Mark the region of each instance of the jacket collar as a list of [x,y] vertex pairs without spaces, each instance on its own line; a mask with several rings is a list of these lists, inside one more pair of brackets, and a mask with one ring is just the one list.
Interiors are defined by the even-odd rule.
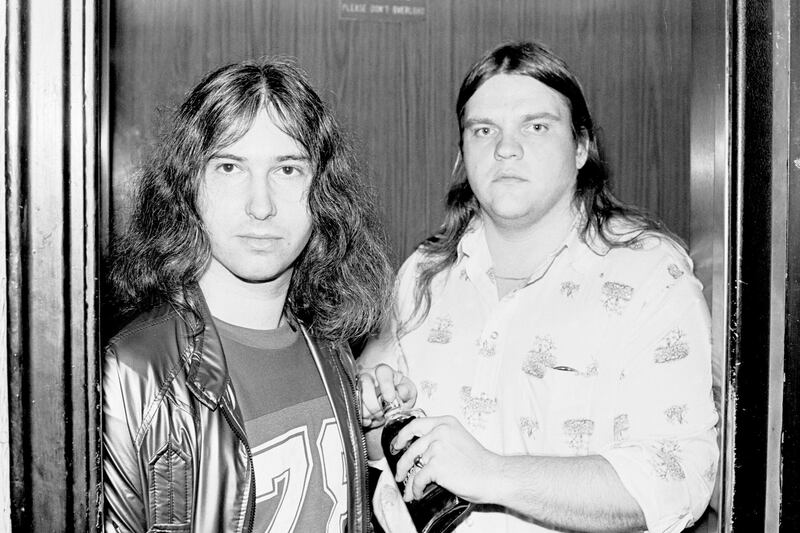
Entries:
[[201,314],[202,328],[198,332],[193,333],[198,327],[196,318],[189,313],[185,312],[179,313],[187,328],[187,346],[183,353],[190,358],[187,374],[188,387],[202,403],[213,410],[218,406],[230,379],[226,361],[220,338],[215,326],[214,321],[202,292],[197,285],[189,290],[191,299],[197,304],[197,311]]
[[[199,287],[195,286],[190,291],[191,297],[197,304],[198,310],[201,314],[203,326],[199,333],[192,335],[191,331],[195,329],[196,319],[184,313],[179,313],[185,324],[188,332],[187,337],[188,343],[183,352],[190,360],[187,375],[188,386],[199,400],[212,410],[216,408],[225,394],[226,388],[230,380],[227,364],[220,337],[215,326],[214,321],[204,296]],[[305,325],[295,321],[308,344],[312,345],[312,338]]]

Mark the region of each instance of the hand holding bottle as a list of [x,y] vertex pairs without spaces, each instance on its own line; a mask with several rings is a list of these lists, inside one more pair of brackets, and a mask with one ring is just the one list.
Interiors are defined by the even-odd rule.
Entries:
[[473,510],[473,505],[467,500],[456,495],[436,483],[430,472],[425,472],[427,461],[422,454],[430,455],[430,450],[424,451],[426,446],[417,444],[422,435],[430,442],[430,436],[408,430],[431,420],[442,420],[443,417],[428,419],[421,409],[404,409],[400,407],[386,409],[385,417],[386,423],[382,430],[381,443],[384,454],[399,490],[403,492],[411,518],[416,528],[422,533],[450,533]]
[[373,368],[359,368],[359,382],[361,401],[362,426],[366,431],[368,456],[372,460],[380,459],[383,455],[380,446],[380,431],[371,431],[383,426],[385,422],[384,413],[389,406],[395,406],[407,409],[412,407],[415,403],[417,398],[417,389],[413,382],[402,373],[385,364],[380,364]]
[[477,503],[492,503],[491,495],[495,492],[495,487],[502,483],[502,457],[485,449],[457,419],[451,416],[417,417],[407,421],[391,435],[391,440],[386,444],[391,449],[404,451],[394,463],[397,482],[409,481],[402,486],[406,502],[424,498],[432,482],[443,486],[466,500]]

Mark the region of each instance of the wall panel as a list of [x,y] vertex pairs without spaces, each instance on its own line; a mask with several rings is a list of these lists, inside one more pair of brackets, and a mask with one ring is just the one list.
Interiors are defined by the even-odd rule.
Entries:
[[340,119],[357,138],[370,179],[378,191],[397,263],[441,221],[443,197],[457,149],[457,132],[453,110],[458,84],[472,62],[485,50],[504,40],[536,37],[565,58],[581,78],[604,138],[619,197],[657,212],[677,232],[688,239],[689,148],[689,87],[691,28],[689,0],[607,0],[591,2],[552,0],[430,0],[424,21],[388,22],[338,20],[338,0],[245,0],[234,2],[183,0],[113,0],[112,5],[112,66],[111,108],[112,126],[111,194],[104,208],[110,224],[102,229],[104,246],[126,217],[131,172],[164,112],[156,112],[174,106],[205,71],[231,61],[267,54],[295,55],[334,107]]
[[8,363],[7,383],[8,405],[8,437],[4,460],[8,460],[9,472],[2,475],[5,486],[0,489],[10,499],[11,515],[0,518],[0,531],[10,522],[14,531],[54,532],[91,530],[96,522],[99,470],[98,353],[95,306],[96,153],[95,126],[95,1],[76,0],[55,4],[41,0],[29,2],[7,1],[6,75],[4,152],[5,205],[3,211],[7,279],[3,277],[3,319],[7,329],[2,352]]

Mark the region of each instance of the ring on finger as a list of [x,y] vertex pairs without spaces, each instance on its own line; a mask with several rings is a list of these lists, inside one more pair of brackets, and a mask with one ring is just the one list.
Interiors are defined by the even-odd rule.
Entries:
[[413,478],[421,469],[421,467],[414,464],[408,471],[404,479],[404,484],[408,486],[409,483]]
[[426,464],[426,463],[423,459],[421,454],[416,456],[413,462],[413,465],[420,469],[422,469]]

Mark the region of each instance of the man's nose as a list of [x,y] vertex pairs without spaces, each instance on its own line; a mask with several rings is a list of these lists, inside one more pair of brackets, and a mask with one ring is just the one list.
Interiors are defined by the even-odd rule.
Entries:
[[494,153],[496,160],[513,159],[515,158],[520,159],[523,155],[523,149],[521,144],[513,134],[504,133],[499,136]]
[[250,180],[250,186],[248,199],[246,207],[247,214],[251,217],[258,220],[264,220],[276,214],[276,205],[274,201],[274,193],[267,176],[253,177]]

